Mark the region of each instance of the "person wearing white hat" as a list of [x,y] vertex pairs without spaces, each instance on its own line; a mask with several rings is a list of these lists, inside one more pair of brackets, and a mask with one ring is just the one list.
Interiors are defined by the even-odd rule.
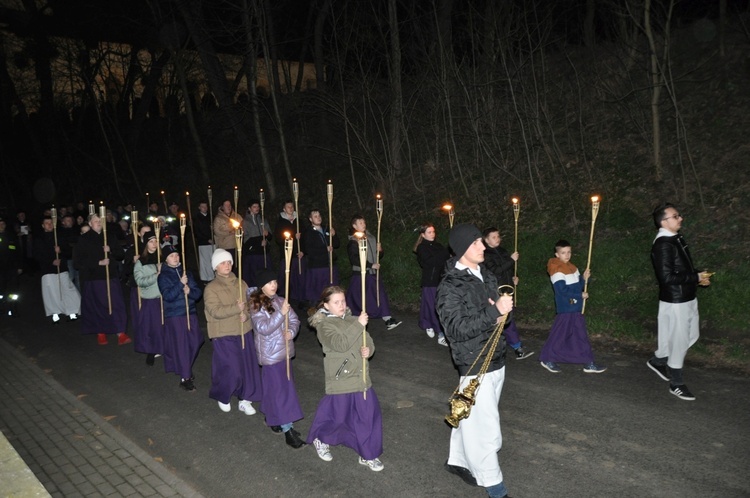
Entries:
[[261,375],[252,333],[252,323],[247,307],[246,299],[248,287],[244,281],[238,282],[237,276],[232,272],[233,258],[229,252],[217,247],[211,258],[211,263],[216,275],[214,279],[206,285],[204,292],[204,307],[208,329],[208,334],[213,346],[211,387],[209,391],[209,397],[217,401],[219,408],[224,412],[229,412],[231,408],[230,400],[232,396],[238,397],[238,409],[249,416],[256,413],[251,401],[262,401]]

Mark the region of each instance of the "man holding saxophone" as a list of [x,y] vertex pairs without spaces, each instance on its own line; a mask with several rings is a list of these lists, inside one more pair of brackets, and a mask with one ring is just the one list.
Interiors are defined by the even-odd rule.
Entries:
[[[507,494],[497,456],[502,444],[502,438],[498,406],[505,377],[505,345],[502,336],[497,348],[483,348],[493,336],[497,323],[512,310],[512,296],[498,296],[497,281],[493,274],[480,265],[484,260],[484,246],[481,232],[473,224],[458,224],[450,231],[449,242],[455,256],[447,261],[445,276],[437,288],[437,311],[460,376],[459,390],[464,389],[472,380],[480,381],[469,416],[461,420],[451,432],[450,449],[446,469],[472,485],[485,487],[490,497],[506,498]],[[487,356],[481,354],[485,349],[490,357],[485,372],[478,378],[476,374],[485,362]]]

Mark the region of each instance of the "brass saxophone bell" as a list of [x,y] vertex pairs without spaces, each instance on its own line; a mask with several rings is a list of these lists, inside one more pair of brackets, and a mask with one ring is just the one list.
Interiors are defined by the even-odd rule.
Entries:
[[476,391],[479,387],[479,381],[475,378],[469,381],[469,383],[462,392],[455,392],[450,401],[450,413],[445,418],[446,422],[453,428],[458,428],[459,422],[464,419],[468,418],[471,412],[471,407],[475,402]]

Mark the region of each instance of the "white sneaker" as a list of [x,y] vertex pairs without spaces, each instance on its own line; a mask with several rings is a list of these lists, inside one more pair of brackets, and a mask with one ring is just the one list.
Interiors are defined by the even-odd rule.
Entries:
[[378,472],[383,470],[384,466],[381,461],[377,458],[370,460],[366,460],[359,456],[359,464],[367,466],[373,471]]
[[256,414],[256,410],[252,407],[252,402],[247,400],[241,400],[238,405],[238,409],[248,415],[252,415]]
[[218,400],[218,405],[222,412],[230,412],[231,408],[231,404],[228,403],[226,404],[219,401]]
[[330,461],[334,458],[330,452],[329,445],[323,442],[316,438],[313,442],[315,448],[318,455],[322,460],[326,461]]
[[435,333],[433,328],[427,328],[425,331],[427,335],[429,338],[433,338],[435,337]]
[[69,315],[69,318],[71,321],[75,320],[79,319],[78,318],[77,314],[74,313]]
[[445,337],[440,337],[437,342],[438,342],[439,345],[448,347],[447,339],[446,341]]
[[59,314],[54,314],[53,313],[52,318],[53,323],[56,323],[61,320],[60,319]]

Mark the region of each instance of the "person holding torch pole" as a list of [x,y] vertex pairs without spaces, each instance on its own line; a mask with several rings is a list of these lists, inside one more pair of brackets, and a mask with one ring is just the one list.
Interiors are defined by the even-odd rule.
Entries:
[[[202,297],[202,290],[190,272],[183,269],[179,252],[172,245],[167,245],[161,250],[162,264],[157,281],[163,301],[165,343],[164,348],[164,368],[167,373],[173,372],[180,377],[180,387],[189,392],[196,390],[192,368],[194,362],[203,343],[203,336],[197,317],[195,303]],[[187,305],[184,303],[187,296]]]
[[261,205],[261,201],[257,199],[251,199],[248,203],[246,214],[244,215],[243,228],[244,235],[242,252],[245,265],[243,266],[242,279],[251,287],[256,286],[255,280],[255,276],[260,270],[268,268],[267,255],[267,244],[270,239],[270,227],[262,214]]
[[[368,231],[365,219],[360,215],[354,215],[351,221],[351,233],[347,247],[347,252],[352,268],[352,275],[346,296],[347,302],[352,310],[352,314],[358,314],[363,310],[361,297],[358,289],[364,281],[367,296],[366,303],[368,307],[365,310],[370,318],[382,318],[388,331],[398,327],[402,322],[392,317],[387,294],[382,282],[376,286],[376,271],[381,267],[375,252],[382,252],[382,248],[377,242],[375,237]],[[359,240],[355,233],[362,233],[367,240],[367,254],[365,271],[363,276],[360,262],[359,247]],[[375,292],[379,292],[380,297],[378,306]]]
[[42,276],[41,280],[42,296],[46,316],[51,316],[53,323],[60,323],[62,316],[66,316],[70,320],[76,320],[81,307],[81,297],[78,291],[70,280],[66,260],[61,257],[61,248],[58,242],[55,225],[57,217],[56,209],[53,207],[51,211],[52,216],[44,218],[42,222],[42,233],[33,240],[33,255],[39,265],[40,272]]
[[[379,458],[383,452],[383,437],[382,416],[378,398],[371,382],[368,359],[374,354],[375,348],[372,338],[366,329],[369,319],[366,311],[355,317],[347,306],[344,289],[338,286],[330,286],[323,290],[315,311],[307,322],[315,329],[324,354],[325,395],[319,403],[306,441],[314,446],[320,459],[330,462],[333,458],[329,446],[342,445],[352,449],[358,454],[358,463],[376,472],[383,470],[384,466]],[[363,236],[362,245],[367,243]]]
[[[300,320],[287,300],[277,295],[278,283],[274,270],[263,269],[256,276],[258,287],[251,291],[249,301],[254,330],[255,344],[261,369],[261,377],[263,393],[262,407],[267,425],[276,433],[284,432],[286,444],[295,449],[301,448],[306,442],[294,428],[292,423],[304,417],[299,401],[290,362],[295,353],[293,340],[299,332]],[[287,231],[285,249],[286,267],[285,272],[290,275],[293,239]],[[284,284],[288,285],[288,277]]]
[[302,249],[307,258],[306,279],[305,289],[306,293],[305,301],[312,304],[317,302],[323,289],[329,286],[332,280],[334,285],[338,285],[339,281],[338,268],[332,266],[334,250],[339,248],[340,244],[338,235],[333,227],[324,227],[321,211],[314,208],[309,213],[310,226],[303,230],[301,241]]
[[233,261],[231,254],[226,250],[218,248],[214,251],[211,261],[217,276],[207,284],[204,293],[204,307],[208,329],[208,335],[212,343],[213,349],[211,372],[211,387],[209,391],[209,397],[216,400],[221,411],[228,413],[231,409],[230,401],[232,396],[238,397],[238,410],[247,415],[253,415],[257,412],[251,403],[262,401],[261,370],[259,364],[252,333],[252,322],[247,304],[248,286],[243,280],[236,277],[232,271]]
[[126,333],[127,318],[122,290],[118,277],[117,260],[123,258],[123,248],[119,243],[110,247],[106,243],[103,231],[104,215],[106,211],[103,205],[100,214],[96,214],[94,205],[90,203],[88,219],[89,230],[81,235],[74,249],[73,259],[75,267],[79,269],[82,288],[81,322],[83,334],[97,334],[97,341],[100,346],[108,343],[107,335],[117,334],[119,345],[125,345],[132,342]]
[[[282,264],[279,269],[278,280],[281,281],[285,278],[284,271],[284,259],[286,240],[285,234],[289,233],[293,241],[301,239],[301,234],[296,230],[299,225],[298,214],[295,208],[295,201],[288,200],[283,203],[282,208],[274,229],[274,237],[280,249],[281,259]],[[304,258],[304,253],[300,251],[300,244],[293,244],[291,266],[289,277],[290,279],[289,294],[283,294],[290,302],[297,303],[304,307],[305,303],[305,276],[302,270],[305,263]],[[287,289],[279,289],[285,293]]]

